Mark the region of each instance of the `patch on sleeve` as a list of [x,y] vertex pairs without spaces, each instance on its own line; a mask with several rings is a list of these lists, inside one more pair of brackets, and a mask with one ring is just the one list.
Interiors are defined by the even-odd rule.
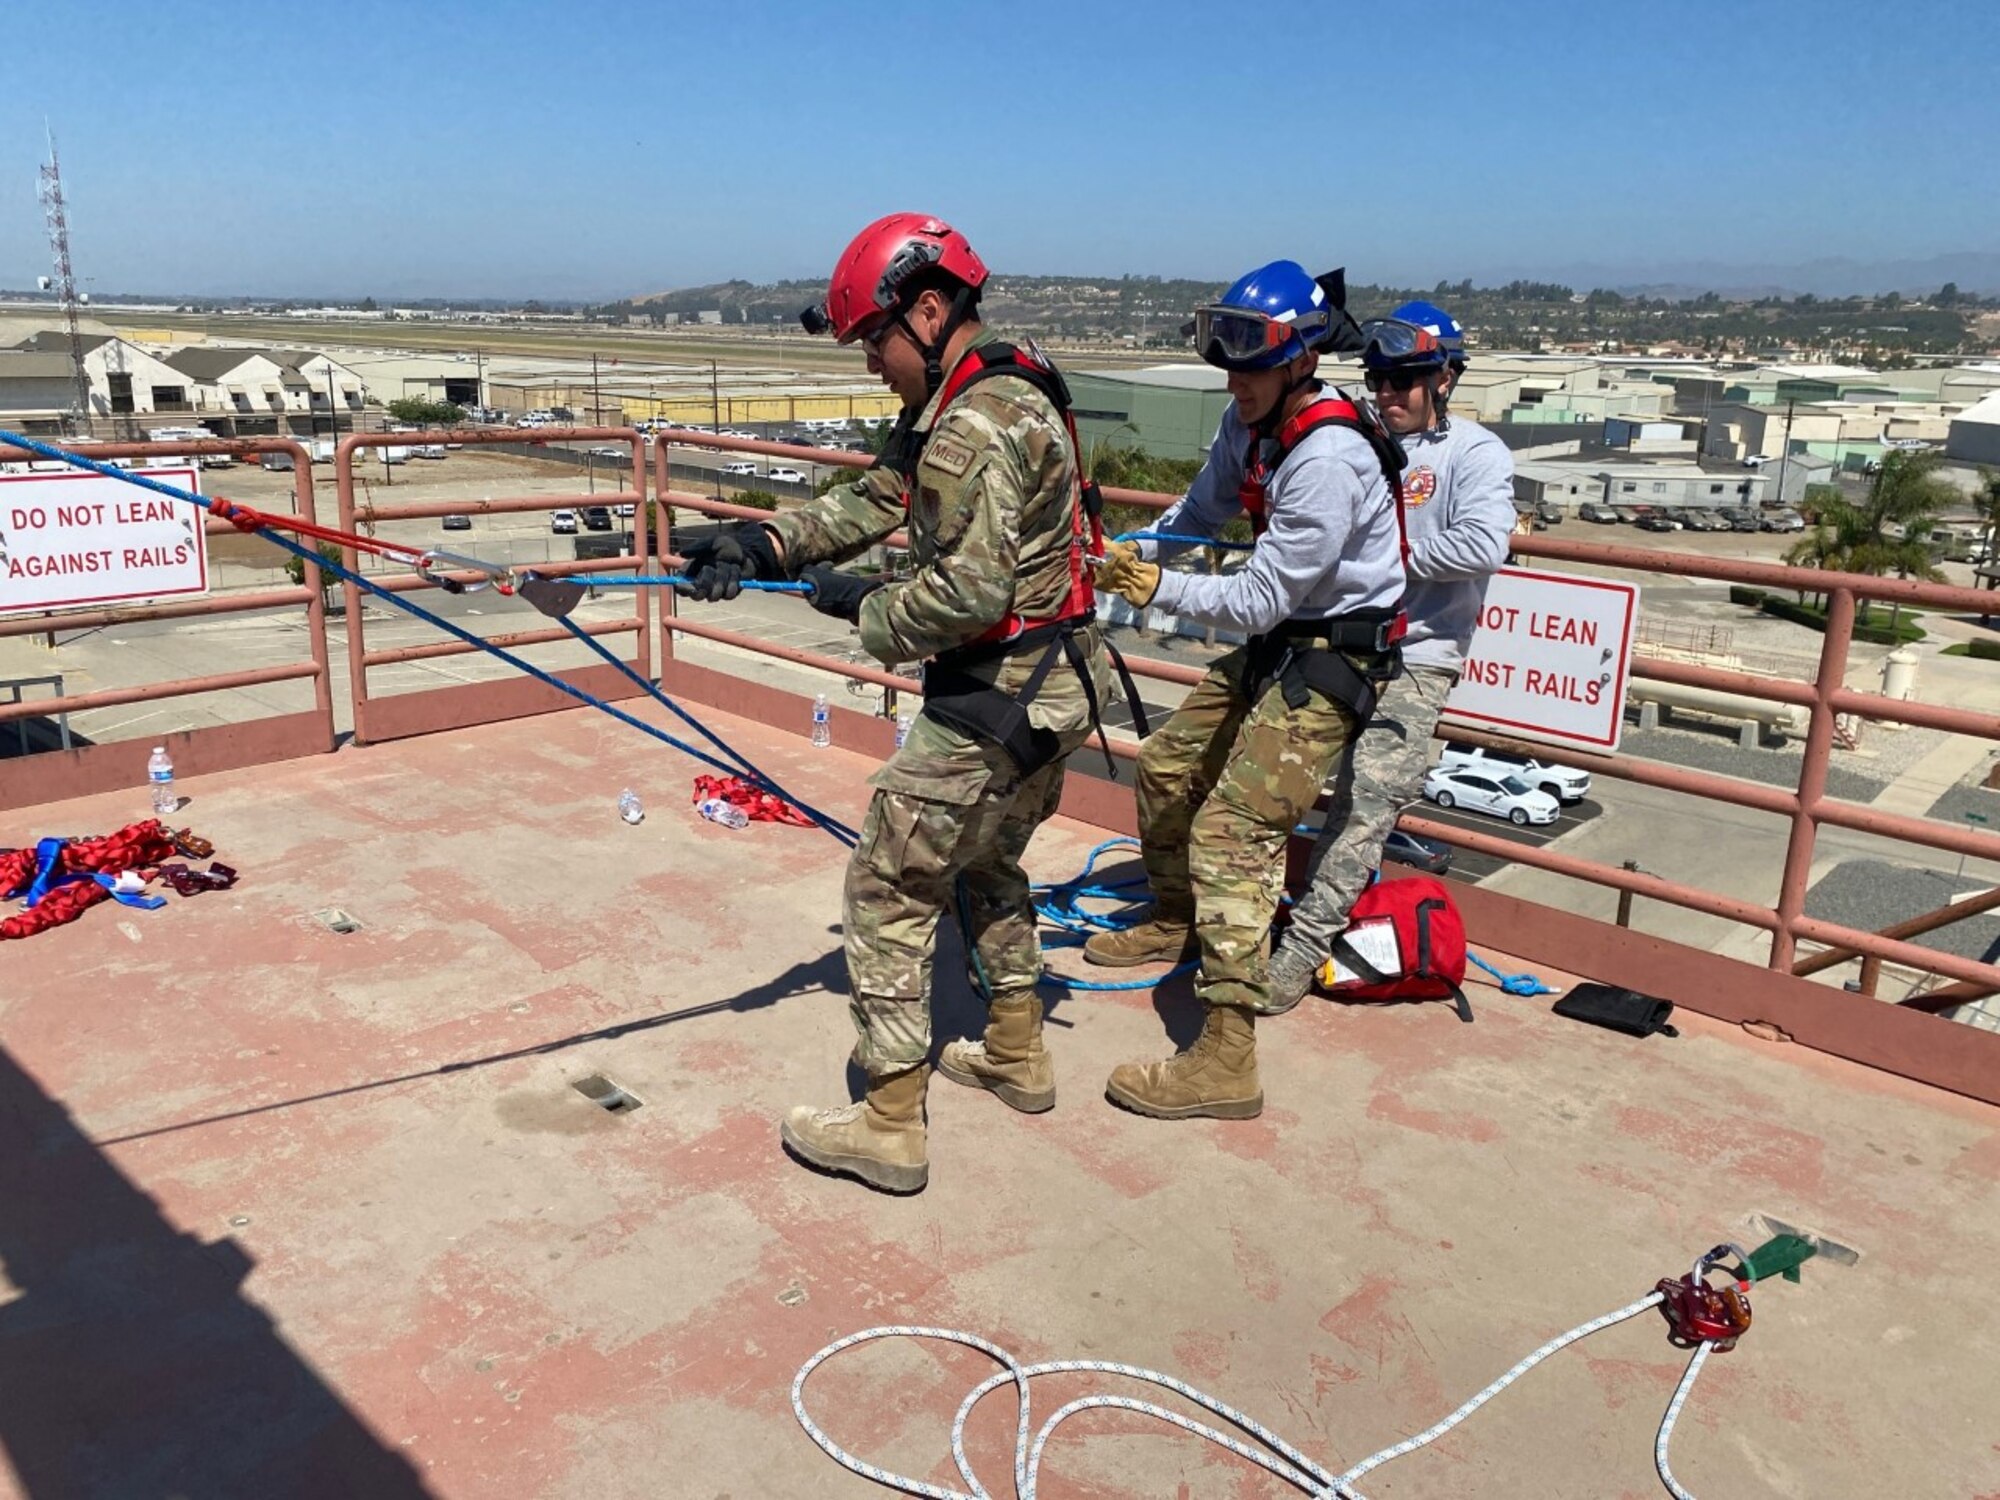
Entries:
[[928,444],[923,455],[923,463],[956,477],[963,477],[977,456],[975,450],[949,437],[936,437]]

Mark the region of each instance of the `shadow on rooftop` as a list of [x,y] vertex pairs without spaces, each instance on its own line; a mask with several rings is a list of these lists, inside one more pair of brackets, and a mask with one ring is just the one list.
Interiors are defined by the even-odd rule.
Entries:
[[158,1500],[162,1497],[369,1497],[373,1500],[427,1500],[432,1494],[405,1458],[382,1444],[241,1290],[253,1263],[233,1238],[207,1243],[171,1227],[151,1200],[78,1130],[66,1111],[0,1047],[0,1225],[0,1263],[17,1294],[0,1307],[0,1451],[29,1500]]
[[735,996],[590,1030],[545,1042],[337,1088],[131,1132],[94,1143],[101,1146],[111,1146],[341,1098],[537,1056],[553,1054],[592,1043],[617,1040],[678,1022],[731,1011],[742,1012],[770,1006],[787,997],[824,990],[845,992],[844,957],[837,950],[807,963],[798,964],[772,979]]

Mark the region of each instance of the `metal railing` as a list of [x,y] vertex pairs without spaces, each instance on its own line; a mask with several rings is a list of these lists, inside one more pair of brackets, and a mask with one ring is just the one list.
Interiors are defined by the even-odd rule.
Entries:
[[[0,618],[0,638],[19,638],[143,622],[250,613],[303,605],[308,656],[306,660],[0,704],[0,724],[305,679],[314,682],[314,708],[305,714],[273,715],[227,725],[181,731],[167,738],[181,773],[198,774],[333,749],[335,734],[325,611],[317,566],[307,564],[299,586],[216,594],[175,601]],[[107,778],[140,779],[150,742],[120,742],[70,747],[0,764],[0,808],[18,808],[97,789]],[[90,458],[194,458],[212,453],[244,458],[266,453],[289,453],[294,464],[294,513],[300,520],[315,520],[314,493],[306,449],[290,439],[262,438],[181,442],[102,442],[89,445]],[[207,536],[240,534],[226,521],[204,516],[203,527]]]
[[[1799,950],[1806,944],[1841,954],[1837,962],[1887,964],[1952,981],[1915,1009],[2000,989],[2000,967],[1908,942],[1918,929],[1861,930],[1806,915],[1805,902],[1821,827],[1875,835],[1920,847],[2000,862],[2000,835],[1894,813],[1828,795],[1827,774],[1838,719],[1889,721],[2000,742],[2000,717],[1948,705],[1899,700],[1844,686],[1858,601],[1868,599],[1978,614],[1991,597],[1973,589],[1523,535],[1513,542],[1519,556],[1556,562],[1823,593],[1828,597],[1826,628],[1811,678],[1762,675],[1639,653],[1632,677],[1718,690],[1806,709],[1809,728],[1794,785],[1767,785],[1629,754],[1559,752],[1492,733],[1452,726],[1453,739],[1555,759],[1601,776],[1774,816],[1786,823],[1782,867],[1768,903],[1565,852],[1406,815],[1409,830],[1518,865],[1740,923],[1770,934],[1764,965],[1787,985],[1831,965]],[[767,511],[673,488],[675,449],[708,449],[859,470],[867,456],[684,429],[658,433],[649,466],[640,434],[629,428],[553,428],[536,431],[535,440],[614,442],[631,447],[630,487],[612,492],[388,504],[355,500],[354,453],[379,442],[371,433],[346,435],[335,454],[342,529],[399,519],[546,511],[592,504],[633,506],[633,549],[628,556],[537,566],[553,576],[677,569],[671,530],[676,511],[717,519],[758,519]],[[571,701],[536,683],[483,683],[378,697],[368,690],[369,669],[478,650],[457,640],[369,649],[358,590],[348,584],[348,655],[358,740],[384,739],[568,706]],[[64,630],[130,619],[164,619],[304,604],[312,661],[14,705],[0,703],[0,721],[308,676],[317,680],[317,749],[331,744],[326,622],[311,578],[304,587],[58,617]],[[595,634],[634,634],[637,669],[652,676],[651,610],[659,609],[661,676],[675,672],[675,637],[695,638],[870,686],[913,692],[919,684],[897,673],[689,618],[666,590],[642,590],[630,615],[586,626]],[[1973,1092],[1945,1043],[1908,1047],[1906,1036],[1876,1032],[1844,1053]],[[292,452],[300,515],[311,516],[312,482],[298,443],[256,438],[228,443],[106,445],[105,455]],[[66,792],[42,777],[30,791],[20,770],[0,770],[0,806],[52,800]],[[1185,686],[1201,680],[1196,668],[1134,657],[1135,676]],[[562,675],[608,697],[635,692],[606,666]],[[468,444],[519,444],[523,435],[513,429],[470,429],[432,437]],[[532,646],[567,638],[561,629],[530,629],[489,637],[498,644]],[[1673,948],[1675,963],[1726,963],[1706,952],[1645,938],[1649,954]],[[1158,511],[1175,497],[1111,489],[1107,500]],[[1094,803],[1096,821],[1130,822],[1129,796],[1094,782],[1125,801]],[[681,687],[697,701],[723,681],[702,668]],[[383,586],[397,593],[434,587],[417,576],[383,575]],[[1585,922],[1554,907],[1514,901],[1552,924]],[[0,621],[0,636],[45,631],[49,620]],[[1827,1004],[1859,998],[1800,984],[1801,991]],[[1111,750],[1128,762],[1139,753],[1136,741],[1117,735]],[[1592,942],[1612,942],[1610,923],[1587,922]],[[1930,1018],[1904,1010],[1901,1020],[1929,1027]],[[282,751],[240,757],[235,764],[278,758]],[[1468,910],[1488,896],[1467,886]],[[1897,1015],[1897,1006],[1870,1004],[1870,1011]],[[1642,942],[1641,934],[1617,933],[1616,941]],[[1732,975],[1758,971],[1729,963]]]
[[[574,706],[574,699],[526,679],[377,696],[370,690],[370,668],[465,655],[482,648],[459,640],[371,649],[367,646],[363,590],[344,580],[349,678],[356,742],[362,744]],[[629,488],[594,493],[388,503],[356,500],[355,454],[383,446],[380,433],[354,433],[340,439],[334,457],[340,528],[351,533],[393,521],[593,508],[632,506],[633,550],[627,555],[536,565],[536,572],[552,578],[639,570],[650,550],[645,464],[641,435],[632,428],[554,427],[534,430],[530,443],[581,441],[630,446]],[[642,676],[652,676],[651,600],[640,590],[631,615],[577,625],[590,636],[633,635],[633,665]],[[555,676],[602,698],[628,698],[639,691],[607,665],[553,672]],[[425,441],[470,446],[518,445],[524,434],[511,428],[472,428],[408,435]],[[488,635],[484,640],[509,651],[574,639],[567,627],[553,626]],[[415,574],[400,573],[370,580],[392,594],[414,593],[441,587]],[[482,574],[447,571],[443,576],[461,584],[482,582]],[[344,547],[343,564],[359,572],[360,553]]]

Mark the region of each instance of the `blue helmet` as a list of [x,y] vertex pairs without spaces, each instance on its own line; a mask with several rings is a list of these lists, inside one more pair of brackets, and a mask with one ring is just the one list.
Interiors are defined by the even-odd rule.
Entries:
[[1428,301],[1416,300],[1398,306],[1386,319],[1372,320],[1363,326],[1363,363],[1367,368],[1442,369],[1448,364],[1459,370],[1466,366],[1462,325],[1452,315]]
[[1282,259],[1256,269],[1236,281],[1216,303],[1196,310],[1194,332],[1196,347],[1204,361],[1229,371],[1269,370],[1321,346],[1333,331],[1336,309],[1323,285],[1296,262]]

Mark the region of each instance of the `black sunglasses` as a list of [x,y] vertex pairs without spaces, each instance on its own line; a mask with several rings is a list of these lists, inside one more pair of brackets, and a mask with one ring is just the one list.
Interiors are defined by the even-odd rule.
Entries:
[[1364,382],[1371,389],[1391,388],[1400,393],[1406,393],[1424,382],[1432,372],[1428,371],[1394,370],[1367,370],[1364,375]]

